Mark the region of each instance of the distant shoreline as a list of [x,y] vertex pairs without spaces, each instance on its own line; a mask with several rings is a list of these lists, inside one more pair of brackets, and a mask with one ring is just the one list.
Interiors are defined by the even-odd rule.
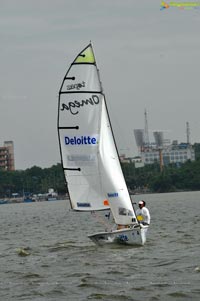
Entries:
[[32,198],[17,197],[15,198],[5,198],[0,199],[0,205],[5,204],[9,204],[26,203],[31,203],[42,202],[47,201],[45,202],[53,201],[57,201],[61,200],[68,199],[68,197],[64,195],[60,196],[54,197],[48,197]]

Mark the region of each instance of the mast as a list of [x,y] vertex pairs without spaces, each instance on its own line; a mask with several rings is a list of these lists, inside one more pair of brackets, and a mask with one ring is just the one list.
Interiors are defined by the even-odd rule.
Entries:
[[[101,91],[98,84],[95,80],[96,64],[92,47],[90,43],[79,53],[71,64],[64,77],[61,86],[59,90],[57,124],[59,145],[62,166],[69,195],[70,204],[72,209],[78,211],[83,211],[104,210],[109,209],[105,195],[101,191],[100,185],[90,192],[91,201],[86,197],[87,191],[85,193],[86,195],[81,197],[82,186],[79,186],[84,179],[82,175],[87,166],[80,166],[79,163],[85,165],[85,159],[92,161],[93,159],[95,164],[95,154],[89,155],[83,155],[75,148],[75,153],[71,151],[70,146],[67,153],[66,144],[77,144],[77,147],[81,143],[85,144],[89,146],[93,144],[96,138],[88,136],[84,136],[83,127],[85,126],[77,116],[78,116],[77,112],[72,112],[75,107],[89,106],[91,102],[96,105],[99,100],[98,95],[100,95]],[[84,67],[91,77],[92,75],[93,89],[91,89],[90,80],[88,83],[84,82],[84,72],[83,75],[81,71]],[[87,171],[88,177],[89,178],[93,179],[93,182],[97,179],[89,175],[92,172]],[[86,98],[87,99],[82,101],[81,94]],[[80,179],[80,184],[76,183],[76,179]],[[98,205],[99,198],[101,198],[102,203]],[[92,190],[93,184],[89,186]],[[76,100],[72,102],[71,103],[70,99]],[[76,99],[80,98],[80,102]]]
[[[58,98],[58,102],[57,119],[57,128],[58,138],[59,148],[61,160],[61,164],[63,172],[63,174],[65,174],[64,170],[64,166],[62,152],[60,137],[60,132],[59,134],[60,128],[59,122],[60,112],[60,108],[61,96],[61,92],[65,81],[67,77],[67,75],[71,67],[72,66],[70,66],[65,75],[62,81],[61,86],[59,90]],[[71,198],[68,188],[68,183],[66,177],[64,176],[65,183],[69,197],[69,200],[71,208],[73,208],[72,205]]]

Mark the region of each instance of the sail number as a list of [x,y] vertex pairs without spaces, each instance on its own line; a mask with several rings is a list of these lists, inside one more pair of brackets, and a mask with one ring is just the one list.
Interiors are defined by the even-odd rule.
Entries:
[[122,234],[118,236],[119,240],[125,242],[129,240],[127,236],[128,235]]

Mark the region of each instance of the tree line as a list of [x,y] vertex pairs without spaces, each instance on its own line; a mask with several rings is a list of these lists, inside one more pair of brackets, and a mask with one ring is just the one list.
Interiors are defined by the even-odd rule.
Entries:
[[[134,163],[121,163],[124,175],[128,188],[133,192],[168,192],[177,191],[196,190],[200,190],[200,143],[194,144],[196,161],[188,161],[183,164],[170,164],[164,167],[163,171],[161,173],[159,164],[156,162],[153,164],[139,168],[135,168]],[[59,163],[49,168],[42,168],[34,166],[25,170],[8,171],[0,170],[0,197],[10,197],[14,193],[19,193],[19,195],[32,194],[47,193],[49,188],[52,188],[60,194],[65,194],[67,191],[67,187],[65,181],[62,167],[60,163]]]
[[49,188],[53,188],[53,189],[61,194],[66,194],[66,187],[62,168],[60,163],[49,168],[42,168],[34,166],[25,170],[8,171],[0,170],[0,197],[11,197],[13,193],[17,193],[21,196],[31,194],[37,194],[41,193],[42,194],[47,193]]
[[142,168],[135,168],[134,164],[129,164],[127,163],[122,165],[127,185],[131,191],[136,192],[145,192],[145,191],[157,193],[166,192],[187,191],[200,190],[200,159],[194,161],[188,161],[183,164],[170,164],[164,167],[162,172],[160,171],[160,167],[158,163],[147,165]]
[[[199,156],[195,162],[188,161],[182,165],[172,164],[166,165],[161,173],[159,165],[160,164],[156,163],[139,168],[135,168],[134,163],[122,163],[122,168],[128,188],[133,192],[157,192],[155,193],[178,191],[200,190],[200,158]],[[0,197],[10,197],[14,193],[18,193],[22,195],[30,193],[32,194],[47,193],[49,188],[52,188],[60,194],[65,194],[67,191],[62,167],[60,163],[49,168],[42,168],[35,166],[26,170],[6,171],[0,170]]]

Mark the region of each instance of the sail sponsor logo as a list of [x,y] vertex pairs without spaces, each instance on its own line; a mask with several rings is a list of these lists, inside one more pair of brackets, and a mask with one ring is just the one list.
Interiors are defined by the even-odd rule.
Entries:
[[118,237],[119,240],[125,242],[129,241],[128,236],[124,234],[120,234]]
[[91,207],[91,204],[89,203],[83,203],[77,202],[77,207]]
[[118,197],[118,193],[117,192],[113,192],[111,193],[107,193],[107,196],[111,198]]
[[95,155],[68,155],[67,158],[69,168],[70,166],[73,167],[78,165],[79,167],[84,166],[91,166],[95,165],[97,159]]
[[98,96],[96,95],[92,95],[90,98],[84,99],[80,101],[76,100],[68,102],[67,104],[63,103],[61,105],[61,111],[67,110],[68,111],[73,115],[75,115],[79,113],[80,108],[91,105],[94,106],[94,105],[98,105],[100,101]]
[[69,85],[67,85],[67,90],[75,90],[73,89],[79,90],[83,87],[85,87],[85,83],[83,80],[82,83],[73,84]]
[[87,162],[88,165],[88,162],[92,162],[90,161],[94,162],[96,158],[95,155],[70,155],[68,156],[67,157],[68,161],[73,161],[77,162],[75,161],[82,162]]
[[77,136],[71,137],[66,136],[64,137],[65,141],[65,144],[68,145],[73,145],[71,146],[78,145],[96,145],[97,143],[97,137],[83,136],[75,137]]

